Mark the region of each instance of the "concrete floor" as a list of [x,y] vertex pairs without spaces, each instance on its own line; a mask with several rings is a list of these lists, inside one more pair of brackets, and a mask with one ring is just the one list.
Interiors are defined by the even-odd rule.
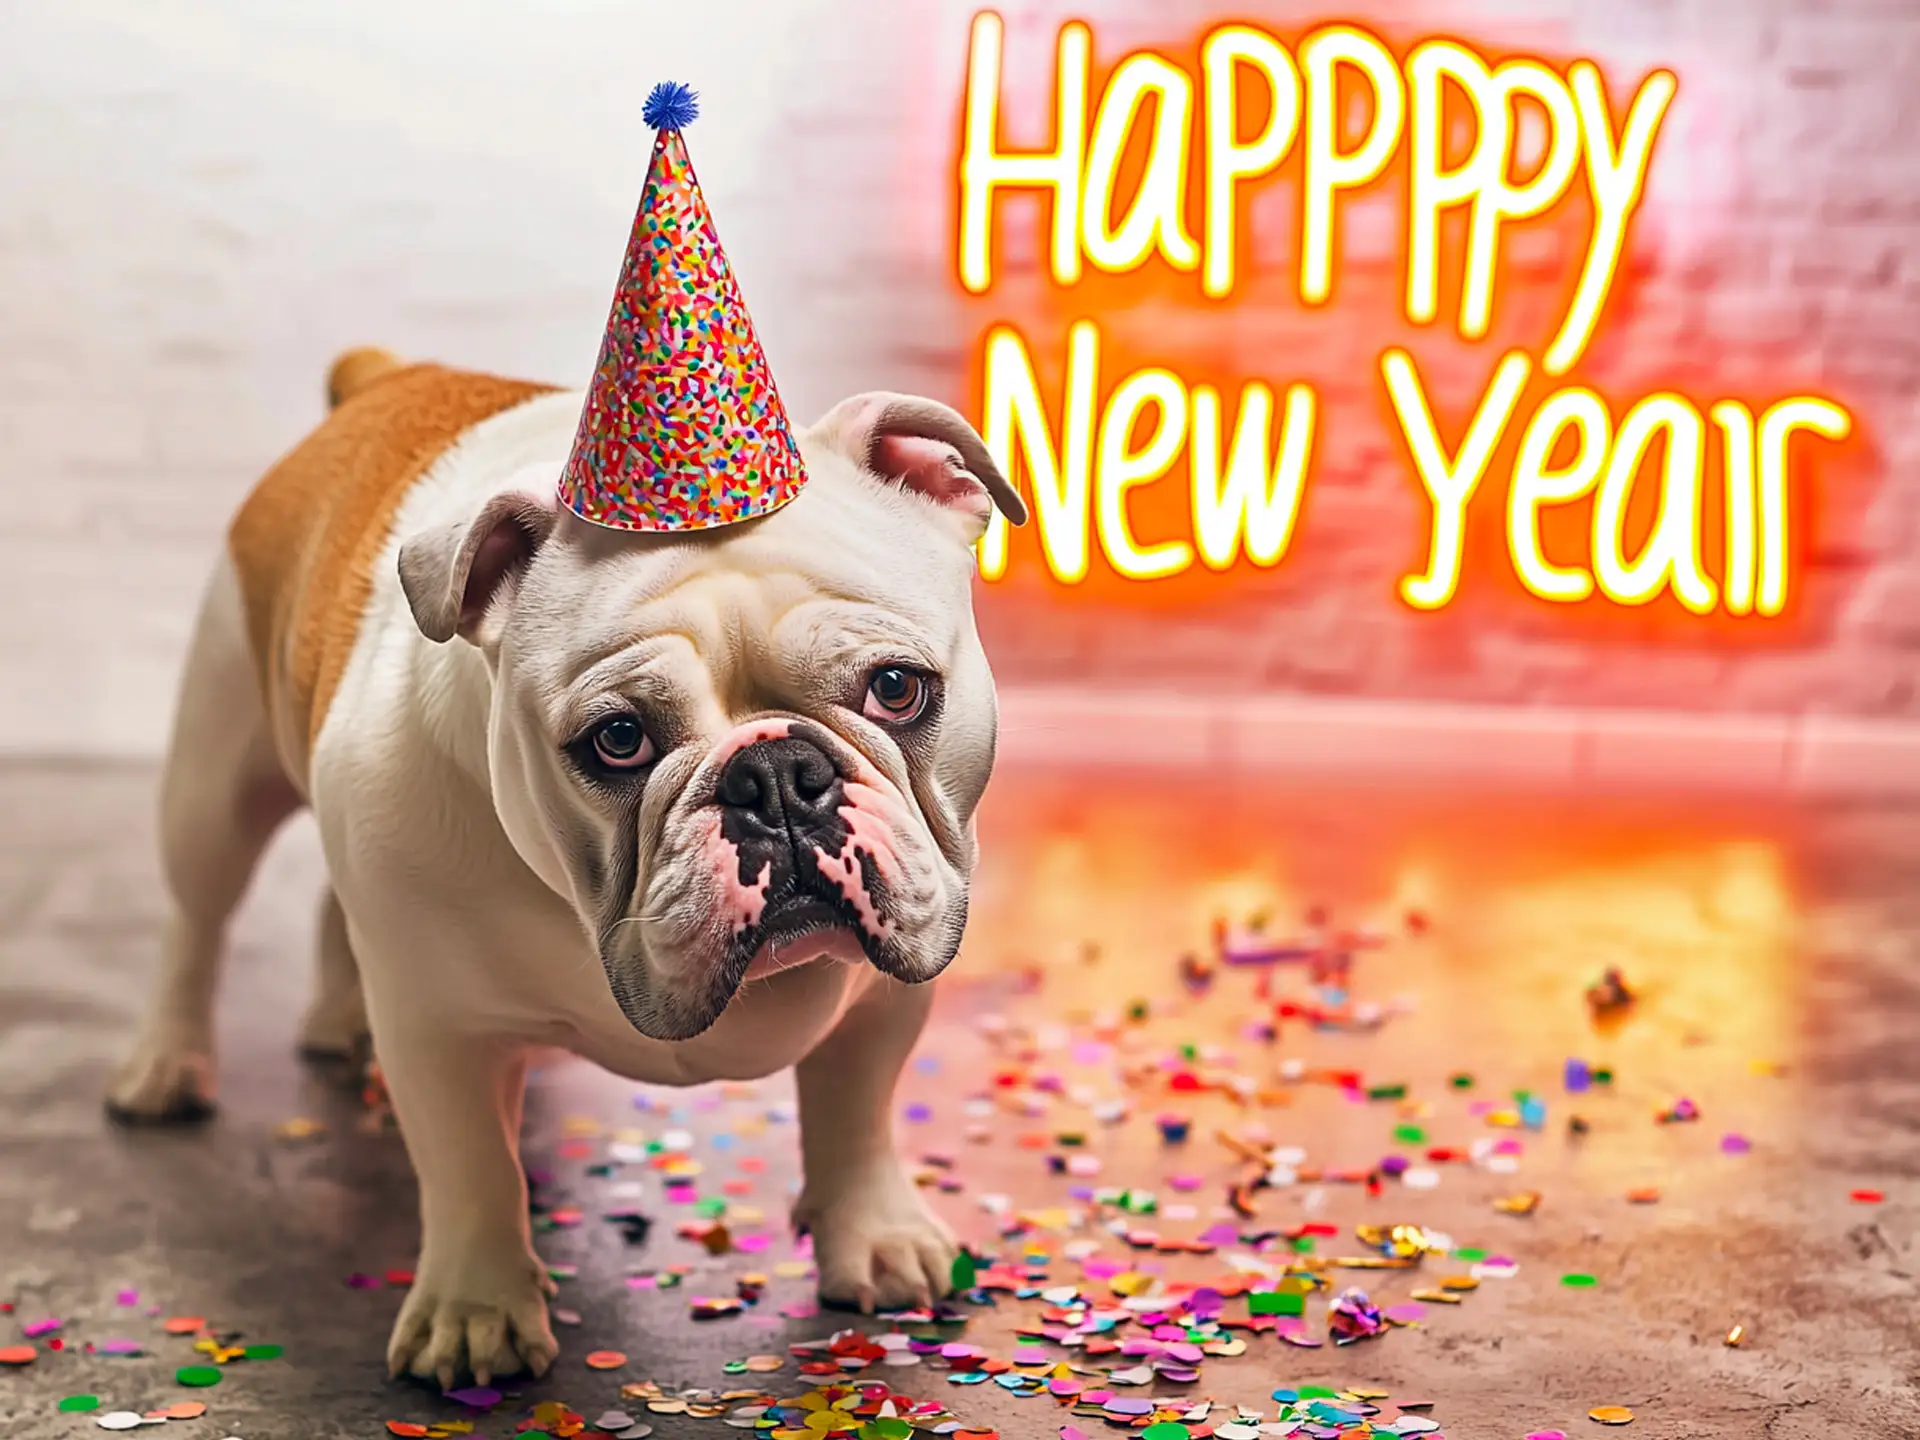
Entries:
[[[1369,1166],[1397,1148],[1393,1128],[1417,1117],[1433,1145],[1519,1137],[1517,1173],[1446,1163],[1434,1190],[1303,1183],[1259,1196],[1261,1227],[1325,1219],[1343,1230],[1321,1253],[1355,1253],[1354,1223],[1414,1221],[1518,1261],[1519,1271],[1376,1341],[1302,1350],[1262,1335],[1179,1393],[1271,1408],[1275,1385],[1366,1386],[1422,1400],[1455,1440],[1594,1431],[1590,1407],[1630,1406],[1636,1435],[1707,1440],[1920,1436],[1920,1306],[1914,1291],[1920,1164],[1920,814],[1865,810],[1803,814],[1673,806],[1205,789],[1181,778],[1001,774],[982,828],[988,855],[968,946],[901,1097],[903,1145],[953,1155],[960,1190],[936,1198],[966,1240],[997,1244],[982,1195],[1006,1194],[1018,1210],[1063,1209],[1073,1185],[1137,1185],[1160,1195],[1160,1233],[1188,1237],[1212,1224],[1236,1166],[1213,1132],[1266,1133],[1330,1170]],[[237,926],[222,1014],[222,1115],[199,1131],[128,1133],[105,1125],[98,1096],[138,1017],[162,911],[151,841],[151,768],[0,766],[0,1302],[0,1347],[40,1316],[62,1316],[70,1349],[0,1373],[0,1433],[20,1440],[93,1433],[93,1415],[57,1413],[61,1396],[94,1393],[107,1411],[206,1401],[191,1435],[332,1440],[462,1413],[423,1389],[384,1382],[379,1359],[400,1292],[349,1288],[345,1277],[411,1264],[414,1192],[398,1137],[362,1131],[357,1100],[292,1058],[318,860],[311,830],[296,827],[276,850]],[[795,1166],[784,1080],[734,1094],[655,1095],[639,1110],[630,1087],[567,1064],[538,1077],[527,1159],[585,1219],[540,1238],[548,1261],[576,1264],[556,1374],[476,1426],[498,1438],[539,1399],[639,1412],[662,1437],[727,1434],[720,1420],[645,1414],[620,1383],[802,1390],[795,1372],[726,1376],[724,1362],[830,1333],[833,1320],[806,1316],[807,1280],[780,1277],[746,1317],[691,1324],[686,1300],[792,1258],[778,1221]],[[1253,977],[1229,970],[1199,999],[1180,988],[1174,963],[1219,913],[1300,916],[1312,905],[1391,927],[1396,939],[1357,962],[1355,995],[1411,1005],[1368,1036],[1285,1029],[1274,1045],[1244,1038]],[[644,1166],[593,1175],[617,1130],[692,1130],[706,1194],[732,1178],[735,1236],[773,1235],[765,1252],[714,1257],[673,1232],[684,1216]],[[872,1372],[1009,1437],[1054,1437],[1068,1414],[988,1385],[960,1388],[935,1364]],[[1116,1069],[1183,1043],[1221,1047],[1199,1064],[1282,1093],[1248,1111]],[[160,1321],[181,1313],[286,1349],[283,1359],[233,1363],[215,1389],[186,1391],[173,1374],[198,1357]],[[1278,1079],[1288,1058],[1406,1085],[1420,1114]],[[1644,991],[1627,1024],[1596,1034],[1580,992],[1609,963]],[[1494,1130],[1469,1108],[1522,1086],[1549,1102],[1543,1131]],[[1016,1136],[1085,1132],[1098,1178],[1058,1176]],[[1095,1223],[1079,1234],[1180,1281],[1224,1274],[1224,1256],[1136,1256]],[[1005,1301],[968,1324],[965,1340],[1002,1356],[1038,1303]],[[1456,1259],[1416,1274],[1338,1272],[1389,1304],[1463,1266]],[[653,1236],[632,1248],[602,1218],[637,1180]],[[1614,1067],[1611,1092],[1568,1097],[1559,1078],[1569,1055]],[[1093,1033],[1136,996],[1152,1006],[1116,1053]],[[631,1289],[627,1271],[691,1265],[679,1290]],[[1166,1149],[1151,1121],[1171,1109],[1194,1118],[1192,1141]],[[1134,1118],[1103,1127],[1083,1103],[1125,1094]],[[327,1121],[328,1136],[291,1144],[275,1128],[301,1115]],[[1654,1113],[1683,1094],[1701,1107],[1696,1124],[1657,1125]],[[1066,1094],[993,1082],[1006,1072],[1062,1075]],[[1490,1201],[1528,1188],[1544,1198],[1528,1218],[1496,1212]],[[137,1359],[74,1353],[115,1337],[142,1341]],[[605,1374],[583,1364],[599,1348],[631,1357]],[[1404,933],[1409,908],[1432,917],[1426,937]],[[1082,1283],[1078,1266],[1056,1258],[1053,1283]],[[1629,1205],[1626,1190],[1651,1183],[1660,1203]],[[1570,1270],[1598,1277],[1592,1290],[1559,1285]],[[1728,1132],[1749,1138],[1751,1153],[1722,1153]],[[1565,1120],[1577,1109],[1591,1131],[1569,1140]],[[1849,1200],[1858,1187],[1883,1189],[1883,1205]]]

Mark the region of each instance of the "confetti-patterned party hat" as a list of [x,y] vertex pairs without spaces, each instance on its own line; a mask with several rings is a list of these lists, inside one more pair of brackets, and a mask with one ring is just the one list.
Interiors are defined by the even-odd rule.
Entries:
[[708,529],[766,515],[792,500],[807,478],[788,418],[689,160],[681,132],[697,116],[696,93],[682,84],[657,84],[644,102],[643,119],[659,133],[579,427],[559,487],[561,503],[586,521],[626,531],[666,532]]

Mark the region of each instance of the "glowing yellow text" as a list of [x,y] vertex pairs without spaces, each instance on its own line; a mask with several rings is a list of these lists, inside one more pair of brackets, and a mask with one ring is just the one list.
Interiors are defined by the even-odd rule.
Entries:
[[[994,326],[984,345],[984,440],[1005,473],[1032,496],[1038,543],[1050,574],[1066,584],[1079,584],[1088,575],[1095,541],[1109,569],[1131,580],[1163,579],[1187,571],[1198,557],[1209,569],[1228,570],[1242,554],[1257,567],[1277,566],[1289,548],[1305,491],[1314,438],[1317,399],[1309,386],[1288,388],[1276,441],[1274,392],[1258,380],[1244,385],[1228,439],[1220,392],[1211,386],[1189,384],[1168,369],[1149,367],[1125,376],[1113,387],[1098,415],[1101,336],[1094,322],[1082,320],[1070,326],[1058,428],[1051,423],[1026,342],[1012,326]],[[1137,534],[1129,503],[1131,495],[1164,479],[1185,456],[1191,483],[1191,535],[1147,540]],[[980,572],[988,580],[1000,579],[1008,566],[1008,527],[997,513],[978,547]]]
[[[1217,300],[1234,293],[1247,194],[1299,149],[1300,229],[1297,292],[1304,305],[1326,304],[1337,286],[1341,197],[1377,185],[1396,155],[1407,155],[1405,313],[1417,324],[1437,319],[1443,216],[1463,207],[1470,215],[1456,331],[1469,340],[1488,334],[1495,305],[1503,231],[1557,208],[1582,175],[1590,203],[1587,244],[1573,298],[1540,363],[1546,374],[1565,374],[1583,355],[1614,284],[1676,81],[1670,71],[1654,70],[1638,84],[1618,132],[1601,71],[1583,59],[1560,71],[1537,59],[1511,58],[1494,65],[1455,39],[1426,40],[1401,60],[1365,28],[1337,23],[1312,30],[1291,51],[1266,30],[1247,24],[1224,25],[1206,36],[1195,75],[1150,49],[1121,56],[1098,95],[1092,94],[1093,32],[1083,21],[1062,24],[1055,41],[1050,143],[1027,150],[1003,145],[1001,120],[1005,26],[997,13],[983,10],[972,20],[959,173],[958,273],[966,291],[985,294],[994,284],[994,204],[1008,190],[1041,191],[1051,202],[1047,268],[1056,285],[1072,286],[1091,268],[1126,274],[1158,257],[1176,272],[1198,271],[1200,292]],[[1444,141],[1462,100],[1472,122],[1472,146],[1459,165],[1448,166]],[[1544,119],[1544,144],[1522,179],[1523,107]],[[1130,150],[1146,157],[1129,187],[1121,183]],[[1266,117],[1247,134],[1241,117],[1251,107]],[[1196,240],[1187,217],[1201,219]]]
[[[1707,468],[1706,422],[1693,402],[1673,393],[1650,394],[1628,407],[1617,426],[1607,402],[1592,390],[1575,386],[1556,390],[1535,407],[1520,433],[1507,493],[1506,542],[1512,567],[1526,589],[1543,600],[1572,603],[1598,592],[1618,605],[1638,607],[1669,591],[1688,611],[1704,615],[1721,606],[1730,614],[1779,615],[1787,603],[1790,526],[1789,468],[1791,439],[1802,430],[1835,442],[1851,434],[1852,416],[1832,400],[1803,396],[1779,401],[1757,419],[1742,402],[1723,400],[1709,409],[1722,437],[1720,471],[1726,506],[1724,567],[1718,584],[1708,572],[1702,537]],[[1387,393],[1431,513],[1429,557],[1424,572],[1403,578],[1399,593],[1415,609],[1434,610],[1451,601],[1460,582],[1468,506],[1512,420],[1532,366],[1522,351],[1501,359],[1455,453],[1449,458],[1410,355],[1392,348],[1380,360]],[[1591,496],[1590,568],[1554,564],[1545,556],[1540,533],[1540,513]],[[1651,527],[1632,554],[1627,516],[1637,485],[1657,484]],[[1553,464],[1568,435],[1574,441],[1569,459]],[[1646,474],[1656,444],[1660,455],[1657,479]]]

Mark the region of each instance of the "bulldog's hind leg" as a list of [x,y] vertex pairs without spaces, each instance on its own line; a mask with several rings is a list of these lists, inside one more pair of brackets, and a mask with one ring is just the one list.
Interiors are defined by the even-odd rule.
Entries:
[[822,1299],[868,1311],[923,1305],[948,1293],[957,1246],[947,1226],[928,1208],[897,1158],[891,1130],[894,1085],[930,1010],[933,987],[879,979],[797,1068],[805,1186],[792,1216],[796,1227],[812,1233]]
[[275,753],[249,647],[240,593],[230,565],[223,560],[204,598],[183,678],[160,796],[160,843],[163,872],[171,903],[163,939],[161,974],[131,1055],[109,1088],[106,1107],[115,1118],[132,1121],[197,1119],[211,1112],[213,1096],[213,1007],[226,926],[268,841],[300,802]]
[[362,1053],[368,1038],[368,1022],[358,969],[349,939],[345,915],[336,894],[329,888],[322,901],[316,932],[315,990],[300,1029],[301,1054],[313,1060],[346,1060]]

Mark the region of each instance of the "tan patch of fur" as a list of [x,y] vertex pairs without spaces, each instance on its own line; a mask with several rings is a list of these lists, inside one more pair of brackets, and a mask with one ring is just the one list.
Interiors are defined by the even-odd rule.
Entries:
[[245,603],[250,638],[270,716],[292,779],[305,792],[305,764],[355,643],[373,585],[372,567],[388,540],[393,519],[410,487],[468,428],[553,387],[421,364],[387,371],[350,394],[328,418],[259,482],[229,528],[229,546]]
[[406,368],[404,360],[379,347],[360,347],[345,352],[334,361],[327,379],[327,395],[330,408],[337,407],[384,376]]

